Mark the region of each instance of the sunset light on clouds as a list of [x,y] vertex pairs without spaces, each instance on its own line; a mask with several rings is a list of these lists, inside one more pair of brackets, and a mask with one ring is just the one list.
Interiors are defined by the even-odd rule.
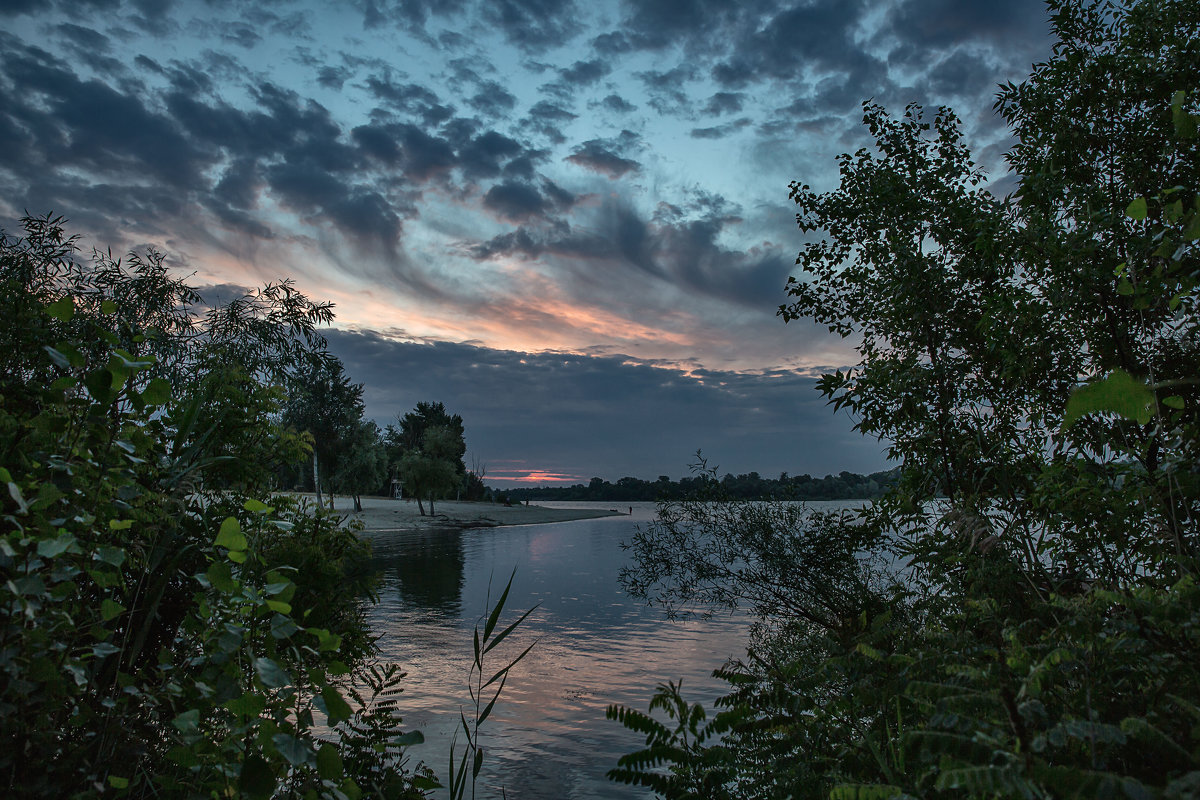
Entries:
[[180,272],[221,294],[290,276],[308,296],[337,304],[331,347],[366,390],[367,414],[384,424],[422,400],[438,400],[465,419],[469,454],[514,483],[683,474],[698,447],[725,471],[818,473],[882,468],[881,446],[853,434],[850,419],[833,415],[812,389],[815,374],[848,361],[850,348],[823,329],[801,322],[784,326],[775,315],[802,239],[787,197],[790,179],[829,189],[837,182],[835,155],[865,145],[859,103],[870,96],[898,111],[909,101],[958,107],[982,164],[999,171],[1006,133],[990,111],[996,83],[1023,76],[1048,50],[1043,4],[937,0],[776,2],[505,0],[494,2],[403,0],[130,0],[9,0],[0,10],[0,227],[14,234],[22,214],[61,213],[92,247],[163,249]]

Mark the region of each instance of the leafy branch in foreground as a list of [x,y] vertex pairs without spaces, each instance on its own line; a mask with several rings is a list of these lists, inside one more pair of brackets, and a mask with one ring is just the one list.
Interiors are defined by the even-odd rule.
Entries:
[[262,503],[276,467],[302,450],[296,437],[278,425],[282,393],[268,382],[272,369],[290,366],[270,355],[297,356],[318,339],[309,324],[321,319],[321,309],[291,290],[272,290],[201,336],[185,307],[195,293],[166,274],[158,257],[120,263],[101,253],[92,266],[79,264],[58,219],[25,219],[26,238],[0,241],[0,446],[0,739],[0,781],[10,797],[358,797],[379,787],[418,796],[425,772],[409,770],[398,748],[415,741],[381,705],[353,710],[343,693],[371,651],[358,598],[371,584],[360,568],[367,548],[335,518],[281,497]]
[[[671,609],[691,604],[717,609],[744,602],[761,620],[745,658],[717,672],[731,687],[719,705],[739,713],[716,744],[663,749],[624,761],[620,775],[679,797],[714,798],[1191,798],[1200,791],[1200,392],[1200,181],[1199,4],[1185,0],[1050,0],[1055,52],[1021,84],[1001,86],[997,108],[1014,133],[1007,159],[1017,186],[1010,197],[995,197],[969,153],[954,112],[910,106],[898,117],[869,102],[863,116],[876,145],[839,158],[840,187],[824,193],[793,183],[799,225],[810,234],[780,313],[785,320],[812,318],[853,341],[860,361],[823,377],[817,388],[901,463],[898,481],[886,497],[835,528],[816,515],[716,503],[664,504],[659,520],[635,539],[627,586]],[[664,736],[651,720],[625,715],[639,731]]]

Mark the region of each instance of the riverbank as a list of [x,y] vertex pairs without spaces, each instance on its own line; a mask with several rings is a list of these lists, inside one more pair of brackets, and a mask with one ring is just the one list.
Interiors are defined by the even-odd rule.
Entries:
[[[518,505],[506,506],[494,503],[459,501],[439,501],[435,504],[436,516],[421,516],[416,500],[399,500],[377,497],[362,497],[362,512],[353,512],[353,502],[349,497],[339,496],[334,499],[335,511],[364,524],[364,533],[375,531],[416,531],[451,528],[455,529],[550,523],[619,515],[623,513],[614,510],[550,508],[534,505]],[[426,513],[430,506],[426,503]]]

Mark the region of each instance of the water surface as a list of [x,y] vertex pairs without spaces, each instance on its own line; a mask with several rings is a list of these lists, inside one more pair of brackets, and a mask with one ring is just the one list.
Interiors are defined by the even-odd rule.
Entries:
[[[369,612],[385,660],[400,663],[409,674],[402,700],[406,726],[423,730],[427,742],[412,749],[412,758],[427,761],[444,780],[451,737],[458,726],[459,707],[470,713],[466,682],[472,658],[471,630],[484,611],[490,585],[494,600],[516,566],[506,619],[540,604],[507,643],[488,655],[493,670],[536,640],[532,652],[514,670],[494,711],[484,725],[485,768],[478,786],[479,796],[521,798],[613,798],[646,796],[640,790],[610,782],[604,776],[620,755],[642,746],[642,739],[604,716],[608,704],[618,703],[644,710],[658,682],[683,680],[686,696],[709,707],[725,687],[710,672],[744,650],[747,622],[741,617],[669,622],[660,611],[621,593],[616,577],[628,558],[619,543],[630,540],[636,525],[653,519],[653,503],[634,503],[630,515],[572,522],[457,531],[372,533],[374,556],[383,576],[380,603]],[[566,507],[613,507],[627,513],[631,504],[542,503]]]

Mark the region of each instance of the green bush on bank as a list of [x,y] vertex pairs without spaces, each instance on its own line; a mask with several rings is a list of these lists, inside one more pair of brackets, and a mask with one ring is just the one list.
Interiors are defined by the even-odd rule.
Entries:
[[313,327],[324,315],[292,290],[266,289],[255,305],[197,320],[187,308],[199,298],[167,274],[158,256],[119,263],[99,253],[92,264],[81,264],[58,219],[25,219],[25,238],[0,240],[0,474],[3,527],[0,542],[0,778],[11,797],[309,796],[334,798],[418,796],[436,783],[425,768],[408,766],[402,749],[420,738],[402,731],[392,698],[401,674],[363,664],[371,645],[353,589],[370,589],[362,569],[363,546],[334,519],[279,498],[263,504],[275,465],[302,452],[302,440],[277,424],[281,396],[273,380],[296,358],[321,351]]

